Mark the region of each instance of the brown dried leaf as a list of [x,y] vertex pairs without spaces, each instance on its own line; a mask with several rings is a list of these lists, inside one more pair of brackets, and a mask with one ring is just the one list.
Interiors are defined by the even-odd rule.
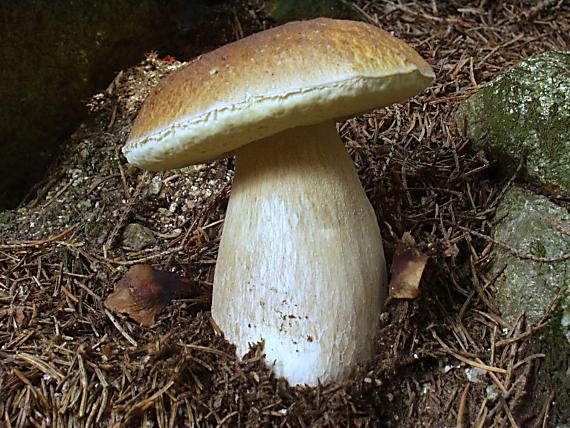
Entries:
[[400,299],[411,299],[416,298],[419,294],[419,288],[421,277],[428,259],[428,257],[417,249],[415,241],[409,232],[405,232],[395,250],[391,269],[392,277],[389,286],[389,294],[391,298]]
[[129,269],[117,284],[113,293],[108,296],[105,302],[105,307],[114,312],[125,313],[142,325],[149,326],[153,324],[156,316],[167,306],[173,298],[181,298],[194,297],[197,292],[192,281],[182,278],[173,273],[154,270],[149,265],[135,265]]
[[26,316],[24,312],[24,307],[20,306],[15,306],[14,309],[14,320],[18,326],[19,327],[23,324],[26,319]]
[[115,345],[113,343],[110,343],[103,345],[101,349],[102,354],[109,360],[113,357]]

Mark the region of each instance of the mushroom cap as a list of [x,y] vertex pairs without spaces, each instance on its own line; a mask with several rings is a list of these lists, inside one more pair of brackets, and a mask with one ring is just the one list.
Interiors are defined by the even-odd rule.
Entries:
[[376,27],[362,22],[319,18],[314,20],[293,22],[255,34],[202,55],[165,79],[145,101],[136,119],[123,151],[129,162],[139,167],[155,171],[181,167],[219,158],[250,142],[265,138],[290,128],[315,124],[328,120],[345,118],[408,99],[427,87],[435,77],[433,70],[410,46]]

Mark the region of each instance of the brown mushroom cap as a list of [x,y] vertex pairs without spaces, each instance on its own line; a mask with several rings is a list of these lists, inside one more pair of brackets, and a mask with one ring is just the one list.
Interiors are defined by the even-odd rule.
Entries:
[[250,142],[264,138],[293,127],[315,124],[331,119],[344,118],[406,100],[421,91],[434,80],[433,70],[411,47],[375,26],[360,22],[320,18],[309,21],[294,22],[255,34],[201,56],[164,80],[141,108],[123,151],[130,163],[149,170],[164,170],[216,159]]

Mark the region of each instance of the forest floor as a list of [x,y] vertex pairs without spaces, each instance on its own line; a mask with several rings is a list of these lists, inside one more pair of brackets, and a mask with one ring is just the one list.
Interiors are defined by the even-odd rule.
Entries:
[[[311,388],[293,387],[274,377],[264,365],[260,349],[253,349],[243,361],[235,358],[232,347],[217,334],[209,316],[212,280],[219,240],[233,175],[232,159],[161,173],[144,172],[129,166],[120,153],[140,104],[161,78],[183,65],[170,57],[150,54],[140,65],[120,73],[110,86],[89,101],[90,116],[68,141],[45,180],[19,209],[0,213],[0,418],[2,426],[301,426],[403,426],[549,426],[552,415],[559,414],[554,397],[533,378],[535,359],[530,353],[537,330],[521,321],[513,326],[503,320],[493,302],[493,279],[486,274],[493,255],[492,242],[473,233],[491,235],[495,208],[512,180],[497,180],[493,163],[483,152],[473,152],[454,124],[454,113],[459,103],[503,70],[536,53],[570,47],[570,5],[564,1],[521,2],[445,1],[402,2],[388,1],[356,1],[362,17],[408,42],[433,66],[438,80],[427,90],[408,102],[340,123],[341,134],[380,222],[388,262],[403,234],[410,231],[422,252],[429,256],[418,299],[389,301],[377,339],[375,360],[359,368],[349,382]],[[149,328],[105,308],[104,301],[130,266],[142,263],[191,279],[201,291],[197,297],[173,300]],[[270,26],[256,5],[236,6],[228,25],[235,39]],[[123,245],[122,229],[133,222],[151,229],[156,241],[138,252]]]

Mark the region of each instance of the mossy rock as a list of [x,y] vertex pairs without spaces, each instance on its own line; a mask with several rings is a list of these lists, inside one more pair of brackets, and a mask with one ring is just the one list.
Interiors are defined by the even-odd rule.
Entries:
[[513,175],[521,161],[521,156],[526,155],[525,172],[527,178],[551,191],[556,191],[563,195],[570,195],[570,52],[551,51],[530,58],[521,62],[514,68],[501,74],[463,103],[457,111],[456,120],[459,130],[471,140],[477,149],[484,149],[496,162],[497,170],[506,176]]
[[[496,291],[496,301],[504,319],[512,324],[523,311],[528,325],[538,323],[548,314],[553,302],[558,299],[547,325],[538,335],[529,353],[545,353],[545,358],[534,365],[534,387],[529,388],[537,399],[537,405],[543,406],[545,397],[554,391],[555,397],[553,411],[557,421],[570,423],[570,261],[546,263],[522,259],[497,246],[495,259],[490,274],[494,275],[505,269],[495,283]],[[507,192],[497,210],[496,218],[500,220],[495,228],[494,239],[510,244],[514,249],[542,258],[554,258],[570,253],[570,236],[561,230],[570,228],[570,215],[565,209],[554,204],[546,198],[515,186]]]
[[[0,70],[0,172],[0,209],[15,207],[32,186],[43,177],[59,146],[78,125],[85,113],[85,105],[91,96],[105,89],[120,70],[140,62],[145,53],[164,49],[174,56],[173,46],[188,40],[198,48],[196,54],[209,47],[204,39],[217,40],[215,33],[220,33],[217,12],[209,4],[220,3],[211,0],[101,0],[97,2],[65,0],[22,0],[18,1],[0,1],[0,55],[2,59]],[[211,32],[201,31],[206,24],[211,28]]]

